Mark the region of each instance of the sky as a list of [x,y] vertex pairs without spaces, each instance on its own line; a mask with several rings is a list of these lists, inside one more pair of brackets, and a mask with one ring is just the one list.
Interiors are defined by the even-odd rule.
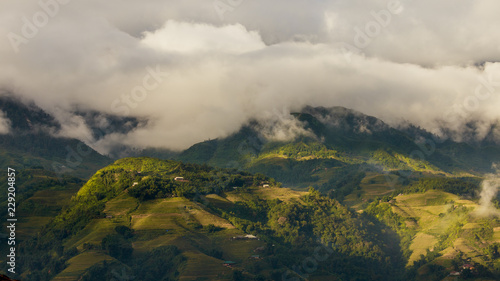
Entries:
[[[306,106],[343,106],[377,117],[394,126],[408,121],[437,134],[444,134],[440,128],[446,128],[456,141],[471,137],[481,140],[488,132],[490,124],[498,121],[500,116],[500,39],[498,32],[500,25],[500,2],[495,0],[433,1],[427,0],[373,1],[281,0],[270,1],[252,0],[180,1],[84,0],[41,0],[37,1],[0,1],[0,90],[14,94],[26,102],[33,102],[56,117],[62,124],[62,130],[54,133],[59,136],[79,138],[105,154],[115,144],[139,147],[153,147],[180,150],[207,139],[227,136],[252,119],[263,119],[278,115],[277,120],[287,120],[286,114]],[[129,116],[148,120],[147,124],[124,135],[111,133],[101,140],[94,140],[85,120],[73,113],[77,110],[91,110],[119,116]],[[0,133],[8,133],[9,121],[0,113]],[[465,125],[474,119],[476,125],[473,130]],[[500,130],[496,135],[500,141]]]

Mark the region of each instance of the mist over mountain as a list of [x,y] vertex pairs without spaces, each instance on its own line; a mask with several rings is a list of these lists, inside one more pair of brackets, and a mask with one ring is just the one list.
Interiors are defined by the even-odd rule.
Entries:
[[2,155],[0,165],[4,168],[10,167],[15,169],[42,168],[54,172],[60,177],[65,174],[71,174],[83,177],[87,177],[95,172],[95,170],[109,163],[110,159],[98,153],[83,142],[75,138],[71,138],[59,134],[63,129],[60,123],[51,115],[42,110],[33,104],[26,104],[11,95],[7,97],[0,97],[0,111],[3,112],[3,118],[8,121],[8,131],[0,134],[0,154]]
[[[56,15],[39,27],[33,23],[35,15],[47,13],[38,2],[2,3],[0,29],[4,43],[0,49],[0,87],[34,103],[45,111],[52,114],[62,126],[64,134],[81,140],[93,138],[92,124],[81,122],[78,112],[90,112],[148,121],[135,129],[108,134],[92,146],[103,154],[108,154],[114,145],[182,151],[197,142],[232,135],[251,120],[284,111],[295,112],[306,106],[343,106],[378,118],[394,126],[407,121],[442,137],[450,137],[455,141],[498,142],[499,68],[498,38],[491,36],[499,22],[495,14],[499,4],[492,0],[468,2],[458,7],[451,2],[440,3],[430,14],[428,7],[437,5],[431,1],[396,1],[393,6],[382,0],[341,2],[337,1],[321,1],[314,3],[299,1],[277,1],[270,5],[262,1],[239,2],[223,5],[218,1],[199,4],[195,1],[150,1],[148,5],[116,0],[103,3],[96,1],[56,1],[47,9]],[[8,121],[0,116],[0,131],[6,131]],[[457,32],[456,26],[465,27]]]
[[[0,99],[1,110],[9,131],[0,136],[4,143],[16,147],[15,143],[19,138],[23,138],[22,144],[32,139],[31,143],[48,143],[66,141],[79,141],[108,156],[114,158],[133,156],[150,156],[164,158],[177,158],[187,161],[214,164],[218,166],[244,168],[247,164],[278,147],[303,143],[307,146],[315,144],[349,158],[358,157],[368,163],[376,151],[388,150],[390,154],[398,154],[434,165],[437,170],[448,173],[465,172],[491,172],[491,165],[499,159],[499,147],[496,141],[495,133],[496,125],[491,125],[485,138],[480,141],[463,137],[463,142],[455,142],[452,138],[446,137],[446,129],[440,130],[444,134],[438,135],[407,122],[393,126],[375,117],[342,107],[320,107],[306,106],[294,113],[285,110],[264,114],[252,120],[231,135],[200,143],[181,153],[173,150],[162,148],[134,146],[117,143],[107,143],[106,140],[127,134],[145,128],[153,120],[117,116],[100,112],[79,110],[72,113],[72,119],[61,123],[57,120],[57,114],[47,113],[32,103],[22,101],[12,96],[7,96]],[[31,150],[39,154],[45,152],[48,158],[54,152],[62,158],[71,153],[67,151],[54,148],[37,149],[35,144]],[[470,131],[481,131],[480,125],[471,121],[468,125]],[[413,170],[406,163],[402,166]],[[81,128],[76,131],[69,128]]]
[[[292,159],[298,163],[309,161],[300,157],[300,150],[319,153],[312,159],[336,159],[347,164],[358,163],[369,163],[387,170],[428,170],[418,165],[431,166],[430,170],[448,173],[480,173],[492,171],[492,166],[499,158],[500,147],[494,144],[460,143],[433,134],[410,124],[397,128],[392,127],[381,120],[343,107],[313,107],[307,106],[302,111],[293,113],[286,118],[282,117],[251,122],[236,133],[226,138],[207,141],[197,144],[180,154],[179,159],[227,167],[248,168],[273,158],[277,160]],[[392,162],[383,164],[372,160],[380,156],[380,152],[392,159]],[[282,182],[288,180],[278,177]],[[285,149],[290,151],[283,155]]]

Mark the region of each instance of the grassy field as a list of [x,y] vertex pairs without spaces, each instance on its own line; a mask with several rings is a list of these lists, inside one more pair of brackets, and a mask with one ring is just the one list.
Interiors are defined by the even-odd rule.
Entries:
[[[456,195],[440,191],[430,190],[424,193],[408,194],[396,196],[392,205],[393,212],[405,218],[408,218],[408,226],[418,231],[413,239],[410,248],[413,251],[407,265],[412,265],[414,261],[418,260],[421,255],[426,255],[428,250],[433,252],[438,244],[440,238],[446,238],[452,235],[457,235],[448,247],[440,252],[440,256],[435,259],[432,263],[444,266],[448,271],[452,271],[452,260],[460,254],[466,258],[470,258],[470,262],[485,264],[488,261],[484,255],[484,248],[493,243],[500,242],[500,227],[497,226],[497,220],[493,218],[485,218],[479,217],[473,213],[478,205],[472,201],[463,199]],[[487,228],[491,223],[494,227],[492,229],[491,238],[483,239],[477,242],[473,242],[476,233],[481,229]],[[425,266],[419,269],[421,275],[421,280],[427,280],[424,278],[431,278],[427,275],[427,270]],[[455,280],[446,277],[444,280]],[[451,234],[449,229],[455,229]]]
[[287,188],[270,187],[268,188],[260,188],[254,189],[252,193],[259,197],[260,198],[266,200],[271,200],[278,199],[282,201],[288,201],[292,199],[298,199],[302,196],[307,194],[309,192],[302,191],[298,191]]
[[[57,215],[61,208],[69,204],[71,198],[78,190],[79,186],[74,185],[70,188],[64,189],[51,189],[41,190],[34,193],[29,199],[24,202],[25,205],[33,205],[36,207],[25,211],[21,212],[21,215],[33,215],[33,213],[38,213],[38,215],[51,217]],[[43,208],[35,208],[38,206]],[[22,208],[24,206],[19,206]]]
[[78,185],[73,185],[66,189],[56,189],[52,188],[35,192],[30,198],[20,204],[17,215],[19,220],[18,223],[19,226],[17,230],[18,239],[22,240],[30,238],[34,235],[45,225],[50,222],[52,218],[56,216],[61,209],[69,204],[71,198],[78,190]]
[[49,222],[50,222],[52,218],[51,217],[43,216],[31,216],[33,217],[20,218],[17,223],[18,227],[16,232],[17,236],[18,239],[23,240],[27,239],[31,237],[37,233],[41,228]]
[[[440,235],[443,235],[450,225],[467,218],[469,214],[456,215],[452,213],[447,214],[447,212],[460,198],[455,195],[435,190],[431,190],[424,193],[401,195],[395,197],[395,203],[393,206],[393,212],[403,217],[411,218],[417,221],[417,225],[414,225],[418,232],[414,239],[410,248],[413,252],[409,260],[409,265],[419,258],[421,254],[425,254],[427,249],[432,250],[436,244]],[[465,200],[459,205],[468,206],[473,206],[474,202]]]
[[124,224],[120,222],[116,222],[111,219],[106,219],[95,219],[90,223],[82,230],[65,242],[64,246],[68,248],[77,247],[80,251],[82,248],[84,243],[88,243],[96,245],[101,245],[101,241],[106,235],[114,233],[115,226]]
[[107,202],[105,208],[104,213],[105,211],[106,215],[111,215],[115,217],[124,216],[125,216],[130,212],[136,209],[139,205],[139,203],[137,199],[130,196],[126,193],[122,193],[122,194],[115,198]]
[[397,176],[393,175],[383,175],[376,173],[371,172],[367,172],[365,177],[361,182],[359,190],[355,190],[344,199],[343,204],[344,204],[358,211],[362,209],[364,204],[376,198],[391,194],[399,185],[395,184]]
[[256,197],[265,200],[271,200],[278,199],[282,201],[288,201],[292,199],[298,199],[302,196],[307,194],[309,192],[293,190],[289,188],[269,187],[267,188],[255,187],[249,189],[244,192],[235,191],[227,192],[226,191],[225,196],[222,200],[215,197],[211,197],[211,200],[217,199],[220,201],[219,204],[225,202],[226,204],[230,202],[233,203],[239,201],[245,201],[254,199]]
[[[82,252],[84,242],[99,246],[106,235],[115,233],[115,226],[124,225],[133,229],[134,237],[132,241],[133,255],[137,257],[159,246],[174,245],[180,249],[187,260],[180,270],[180,280],[230,280],[233,269],[222,266],[223,260],[232,260],[236,262],[235,268],[242,270],[255,261],[248,259],[254,252],[255,248],[264,246],[266,244],[258,239],[244,240],[233,240],[232,237],[246,234],[236,228],[228,221],[212,213],[202,204],[193,202],[185,198],[166,198],[140,202],[125,193],[107,202],[105,208],[105,214],[113,217],[95,219],[81,231],[66,242],[65,247],[76,247]],[[82,273],[91,266],[109,257],[99,250],[84,252],[70,260],[69,265],[55,280],[77,280]],[[298,197],[303,193],[285,189],[273,189],[261,191],[257,189],[251,191],[251,196],[257,196],[269,199],[279,198],[285,200]],[[227,206],[231,206],[234,202],[217,195],[210,195],[205,198],[211,203]],[[206,254],[209,249],[217,249],[223,252],[223,259],[217,259]],[[222,229],[214,233],[209,233],[201,227],[210,224],[218,225]],[[236,193],[227,197],[235,199],[241,199]],[[271,191],[277,191],[274,196]]]
[[179,279],[180,281],[203,280],[215,280],[213,281],[222,280],[231,280],[232,269],[227,268],[222,265],[222,261],[205,255],[200,253],[188,251],[183,253],[187,258],[187,262],[181,271]]
[[436,237],[425,233],[418,233],[413,240],[413,242],[410,247],[410,248],[413,252],[409,260],[410,265],[422,255],[426,256],[427,250],[433,250],[433,247],[437,242],[438,241]]
[[105,260],[111,261],[115,259],[109,256],[99,252],[84,252],[72,258],[68,262],[69,266],[56,276],[53,280],[56,281],[70,281],[77,280],[85,271],[85,270],[94,265]]
[[223,209],[230,208],[233,204],[233,202],[225,198],[215,194],[210,194],[204,197],[209,203],[214,205],[215,207]]

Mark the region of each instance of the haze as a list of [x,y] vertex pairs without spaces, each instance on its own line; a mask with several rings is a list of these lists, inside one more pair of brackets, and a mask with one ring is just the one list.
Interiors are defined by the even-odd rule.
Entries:
[[[492,133],[500,140],[500,127],[491,126],[499,120],[500,58],[500,37],[496,35],[500,26],[500,2],[492,0],[457,1],[319,1],[279,0],[270,2],[257,0],[225,1],[155,1],[107,0],[108,1],[1,1],[0,6],[0,31],[3,42],[0,46],[0,88],[27,101],[32,101],[55,116],[63,125],[63,130],[54,134],[79,138],[103,153],[116,143],[140,147],[158,147],[179,150],[209,138],[223,137],[234,132],[250,120],[300,109],[304,106],[344,106],[380,118],[394,126],[408,121],[437,134],[444,134],[442,128],[449,130],[446,134],[456,140],[474,139],[479,140]],[[94,110],[108,114],[145,118],[149,122],[125,135],[111,134],[100,140],[93,139],[85,121],[73,113],[77,110]],[[0,113],[0,133],[8,133],[9,121]],[[476,125],[472,128],[467,125],[472,119]]]

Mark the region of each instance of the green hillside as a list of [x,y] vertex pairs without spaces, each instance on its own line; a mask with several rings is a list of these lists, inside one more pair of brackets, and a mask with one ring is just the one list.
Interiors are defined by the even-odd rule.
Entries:
[[0,96],[0,110],[4,113],[6,118],[10,121],[10,131],[6,134],[0,134],[0,168],[3,170],[9,167],[20,170],[45,168],[45,170],[55,172],[59,178],[66,174],[83,178],[88,178],[97,170],[111,163],[109,158],[99,154],[80,140],[53,136],[57,131],[61,129],[61,125],[50,115],[34,105],[28,105],[10,96]]
[[[341,165],[326,184],[333,186],[338,194],[333,194],[331,189],[323,189],[325,196],[311,187],[307,192],[281,188],[282,184],[267,176],[240,171],[152,158],[126,158],[100,170],[84,184],[75,179],[71,185],[69,180],[61,187],[45,188],[56,183],[44,170],[31,171],[27,180],[33,188],[19,207],[22,211],[18,266],[22,269],[21,280],[113,280],[118,275],[150,280],[296,280],[440,280],[444,280],[454,270],[477,280],[495,280],[499,273],[500,220],[494,218],[487,219],[475,216],[473,212],[477,207],[476,193],[479,188],[480,178],[463,178],[421,173],[406,183],[390,187],[385,175]],[[350,186],[355,188],[342,199],[351,209],[333,199]],[[468,263],[475,268],[465,271],[461,268]],[[58,199],[50,202],[49,197]]]
[[391,173],[398,176],[404,181],[410,180],[411,176],[405,175],[418,173],[454,176],[465,176],[480,175],[485,172],[491,172],[491,165],[500,158],[500,149],[496,146],[484,146],[459,143],[448,140],[442,141],[424,130],[408,128],[403,130],[392,128],[380,120],[348,109],[338,107],[330,108],[319,108],[306,107],[299,113],[291,114],[308,133],[296,136],[290,141],[278,141],[264,137],[259,131],[259,125],[256,121],[244,127],[238,132],[226,138],[207,141],[195,145],[180,154],[177,158],[182,161],[200,164],[204,163],[220,167],[232,167],[247,171],[262,173],[272,177],[288,186],[305,189],[310,185],[318,189],[326,189],[325,184],[338,174],[337,170],[352,170],[356,169],[360,172],[374,172],[380,174]]
[[[456,280],[448,276],[451,271],[462,272],[462,278],[473,280],[498,280],[499,276],[500,262],[498,250],[500,243],[500,220],[496,217],[485,217],[477,216],[474,212],[478,207],[477,203],[440,190],[428,190],[422,193],[401,194],[370,204],[365,212],[378,218],[396,231],[405,243],[409,258],[407,268],[417,276],[416,280]],[[474,269],[464,271],[463,267],[468,264],[472,265]]]
[[[361,278],[368,276],[374,280],[400,280],[404,274],[405,260],[398,245],[393,243],[398,238],[390,229],[375,221],[347,209],[334,200],[322,196],[312,188],[309,192],[300,192],[280,187],[273,179],[238,171],[150,158],[130,158],[120,160],[96,173],[76,194],[69,205],[35,237],[22,243],[19,263],[23,265],[22,280],[95,280],[96,276],[112,276],[118,269],[150,281],[165,278],[184,280],[259,280],[278,279],[285,275],[291,278],[304,273],[294,268],[316,251],[325,257],[314,271],[309,273],[311,280],[335,276],[341,279],[354,273]],[[148,257],[159,254],[172,267],[155,271],[153,262]],[[233,261],[234,265],[224,266],[223,261]],[[174,177],[184,177],[182,181],[173,180]],[[244,239],[247,234],[256,235]]]
[[[80,141],[54,138],[49,135],[28,133],[32,116],[37,116],[42,124],[50,124],[51,118],[34,109],[5,112],[20,124],[13,134],[1,136],[3,158],[0,164],[16,166],[18,265],[21,280],[320,280],[496,280],[500,277],[500,220],[496,217],[482,217],[475,214],[481,182],[500,152],[494,144],[483,146],[446,141],[423,147],[418,143],[422,138],[433,139],[432,135],[418,128],[394,129],[375,118],[343,108],[306,108],[292,115],[307,133],[288,141],[279,141],[263,137],[257,123],[252,123],[227,138],[207,141],[193,146],[170,161],[145,157],[121,159],[102,169],[108,159],[91,150],[74,168],[54,169],[53,163],[68,163],[68,152],[59,148],[73,145],[83,147]],[[171,153],[151,150],[146,153],[167,155]],[[0,201],[7,205],[7,196],[0,194]],[[5,261],[0,259],[4,274],[7,268]],[[4,240],[0,249],[7,252],[7,244]],[[500,198],[495,197],[492,204],[498,207]],[[425,157],[415,157],[415,151],[420,151]]]

